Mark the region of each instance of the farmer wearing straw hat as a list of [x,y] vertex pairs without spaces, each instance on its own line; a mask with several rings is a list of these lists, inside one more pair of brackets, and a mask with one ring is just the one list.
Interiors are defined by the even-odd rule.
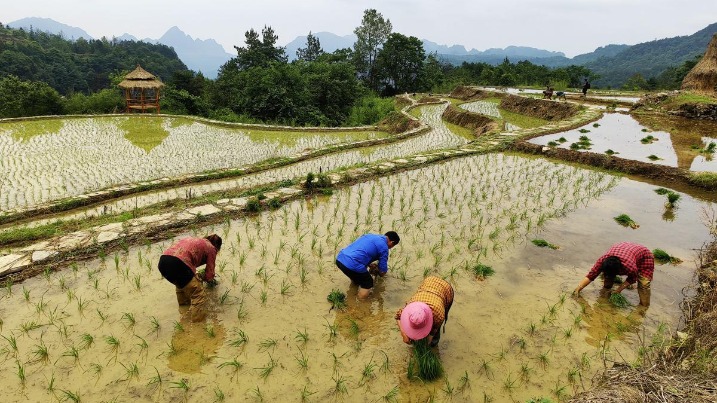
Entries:
[[358,284],[358,299],[364,299],[368,297],[374,284],[373,275],[385,276],[388,270],[388,264],[389,250],[400,242],[400,238],[395,231],[388,231],[384,235],[374,234],[365,234],[360,237],[340,251],[336,258],[336,265],[353,283]]
[[[222,240],[218,235],[213,234],[203,238],[193,237],[183,238],[168,248],[159,259],[158,268],[163,277],[176,286],[176,296],[180,306],[191,305],[187,313],[193,322],[203,321],[206,316],[206,298],[202,281],[212,284],[216,284],[215,275],[215,266],[216,256],[221,248]],[[206,265],[203,279],[198,275],[196,268],[202,265]]]
[[435,347],[440,339],[440,328],[448,320],[448,314],[454,299],[454,291],[452,286],[444,280],[435,276],[430,276],[424,279],[417,292],[413,295],[404,308],[398,310],[395,316],[404,342],[408,344],[427,337],[431,347]]

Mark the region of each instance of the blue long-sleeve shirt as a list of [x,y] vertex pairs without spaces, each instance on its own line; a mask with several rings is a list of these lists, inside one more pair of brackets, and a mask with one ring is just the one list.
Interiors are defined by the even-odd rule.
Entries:
[[371,234],[365,234],[360,237],[340,251],[336,259],[344,265],[347,269],[357,272],[367,272],[367,266],[372,262],[378,260],[378,268],[381,273],[386,273],[388,269],[387,265],[389,253],[388,242],[385,235]]

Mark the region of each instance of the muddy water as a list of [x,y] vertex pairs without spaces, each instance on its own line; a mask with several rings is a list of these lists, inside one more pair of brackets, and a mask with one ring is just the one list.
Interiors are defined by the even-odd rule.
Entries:
[[[698,220],[702,204],[683,194],[672,221],[663,220],[664,197],[653,193],[654,186],[544,161],[503,155],[486,155],[454,160],[343,189],[330,196],[293,202],[275,211],[195,231],[195,236],[215,232],[225,238],[218,262],[220,285],[209,291],[212,309],[207,323],[189,324],[175,302],[173,286],[161,279],[154,265],[170,241],[136,247],[90,262],[70,266],[1,290],[0,388],[4,402],[49,401],[75,393],[84,401],[176,400],[207,401],[220,394],[229,400],[301,401],[302,393],[311,401],[380,399],[395,393],[400,401],[454,400],[461,401],[524,401],[535,396],[566,396],[587,386],[606,360],[635,360],[639,333],[651,339],[661,327],[672,329],[678,324],[680,292],[693,276],[693,251],[710,236]],[[640,242],[652,249],[659,247],[685,261],[678,266],[657,266],[651,308],[643,315],[634,308],[615,310],[600,301],[597,283],[585,289],[582,300],[568,295],[599,255],[620,239]],[[438,350],[446,376],[430,384],[406,380],[406,366],[410,348],[401,342],[393,317],[426,275],[441,275],[454,285],[457,296]],[[355,301],[355,290],[333,264],[336,252],[363,232],[381,232],[397,230],[403,239],[391,252],[389,276],[378,281],[374,295],[366,302]],[[335,288],[348,293],[348,310],[332,311],[325,297]],[[479,262],[493,267],[497,274],[481,281],[465,268]],[[641,225],[636,231],[617,225],[611,217],[626,212]],[[560,247],[556,250],[538,248],[529,241],[540,237]],[[633,305],[637,303],[636,291],[624,291]]]
[[[706,147],[714,138],[707,135],[717,136],[717,125],[701,121],[701,125],[694,127],[685,120],[672,120],[672,125],[667,125],[666,131],[658,130],[653,130],[645,126],[629,115],[613,113],[606,114],[598,121],[574,130],[561,133],[537,137],[529,141],[535,144],[547,145],[551,141],[557,142],[563,136],[567,141],[559,143],[557,147],[568,148],[582,136],[587,136],[592,144],[589,151],[597,153],[604,153],[609,149],[615,152],[617,157],[683,168],[695,171],[706,171],[717,172],[717,163],[712,154],[700,153],[697,149]],[[648,136],[654,137],[645,143],[640,141]],[[654,160],[648,158],[652,154],[660,159]]]

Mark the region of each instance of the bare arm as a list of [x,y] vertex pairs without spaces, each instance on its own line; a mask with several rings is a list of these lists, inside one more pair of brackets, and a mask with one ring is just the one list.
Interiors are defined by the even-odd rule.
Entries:
[[579,295],[580,291],[583,289],[593,281],[586,277],[584,278],[583,278],[573,293],[575,295]]

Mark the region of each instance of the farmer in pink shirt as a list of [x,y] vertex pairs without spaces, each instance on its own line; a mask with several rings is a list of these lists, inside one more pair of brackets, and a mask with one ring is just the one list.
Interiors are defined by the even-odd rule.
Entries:
[[[193,322],[203,321],[206,316],[206,298],[202,282],[214,283],[216,254],[221,250],[222,240],[218,235],[213,234],[203,238],[191,237],[181,239],[166,250],[159,259],[158,268],[163,277],[176,286],[177,299],[180,306],[191,305],[187,313]],[[197,275],[197,266],[206,265],[204,279]]]

